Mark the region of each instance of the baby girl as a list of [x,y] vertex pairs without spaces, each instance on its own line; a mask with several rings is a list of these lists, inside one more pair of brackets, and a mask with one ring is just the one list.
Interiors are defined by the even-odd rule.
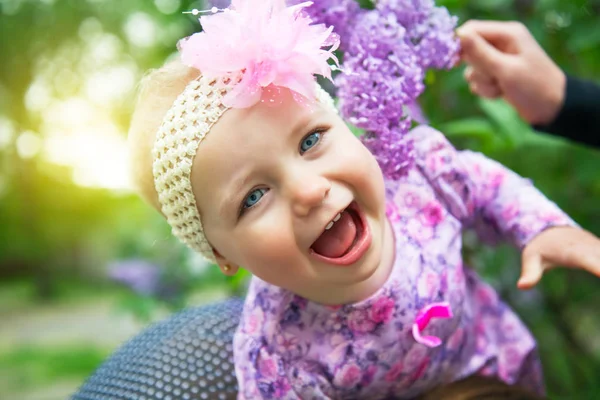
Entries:
[[[173,62],[150,74],[143,84],[130,132],[134,177],[142,196],[164,215],[178,238],[232,276],[242,267],[253,273],[240,324],[234,339],[234,352],[240,399],[364,399],[411,398],[438,385],[476,374],[490,376],[543,393],[543,383],[534,338],[517,316],[477,274],[462,264],[461,232],[472,227],[485,239],[508,239],[523,252],[523,270],[519,287],[532,288],[547,268],[562,264],[600,273],[599,239],[582,229],[527,181],[481,154],[456,150],[441,133],[423,125],[412,130],[408,137],[414,142],[415,162],[401,179],[385,180],[375,158],[338,115],[329,95],[316,85],[315,74],[328,76],[337,40],[325,26],[314,24],[299,11],[304,5],[287,8],[282,1],[237,1],[224,12],[202,18],[204,31],[179,43],[183,63]],[[249,14],[260,15],[264,36],[289,35],[288,45],[269,52],[263,44],[245,40],[243,27]],[[242,61],[259,57],[264,68]]]

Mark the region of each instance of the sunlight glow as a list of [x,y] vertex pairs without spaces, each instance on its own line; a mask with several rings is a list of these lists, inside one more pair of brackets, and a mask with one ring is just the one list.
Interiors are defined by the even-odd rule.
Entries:
[[105,113],[84,98],[73,98],[63,102],[56,102],[46,110],[44,117],[46,128],[44,154],[48,161],[60,165],[72,166],[73,170],[73,179],[76,184],[88,187],[99,187],[120,190],[130,190],[130,185],[128,170],[128,157],[126,141],[124,136]]
[[136,12],[130,16],[125,24],[124,29],[128,39],[133,45],[143,48],[148,48],[153,46],[157,39],[158,34],[156,25],[152,18],[148,14],[141,12]]
[[[80,186],[97,187],[126,192],[131,191],[127,145],[123,127],[118,124],[115,115],[122,115],[121,108],[135,87],[139,71],[134,61],[124,53],[125,44],[118,36],[105,32],[101,23],[96,18],[88,18],[82,22],[79,28],[79,43],[67,42],[51,54],[40,57],[36,65],[34,77],[25,97],[27,110],[40,121],[39,130],[40,135],[30,132],[21,133],[16,139],[18,154],[25,159],[39,155],[51,163],[71,167],[73,182]],[[138,12],[130,15],[125,24],[126,36],[132,44],[141,47],[148,47],[154,44],[158,36],[156,24],[148,14]],[[0,120],[0,145],[8,145],[14,140],[15,134],[9,124]],[[174,7],[169,1],[162,1],[161,6]]]
[[88,187],[100,187],[110,189],[127,190],[131,187],[128,172],[128,158],[126,140],[119,135],[109,135],[94,130],[74,136],[56,136],[47,139],[45,145],[46,158],[56,164],[73,166],[73,179],[76,184]]
[[42,147],[42,141],[39,136],[35,133],[30,131],[25,131],[19,135],[17,139],[16,144],[17,153],[21,158],[26,159],[32,158],[38,154]]
[[25,105],[27,109],[34,112],[38,112],[42,110],[47,107],[50,103],[51,99],[51,94],[50,89],[46,83],[43,79],[37,79],[32,82],[27,91],[25,95]]
[[15,132],[15,128],[13,122],[7,118],[0,116],[0,150],[4,149],[9,146],[14,136]]
[[164,14],[172,14],[178,10],[181,4],[181,0],[154,0],[155,5],[160,12]]
[[108,106],[121,99],[130,92],[135,84],[135,73],[134,69],[127,66],[115,66],[115,67],[93,73],[86,79],[85,88],[85,92],[88,98],[89,98],[99,105]]

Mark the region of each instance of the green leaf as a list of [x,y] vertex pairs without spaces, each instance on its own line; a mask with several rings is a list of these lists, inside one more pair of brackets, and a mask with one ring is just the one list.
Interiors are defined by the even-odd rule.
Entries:
[[248,271],[244,269],[240,269],[236,274],[232,276],[227,278],[227,283],[229,288],[232,295],[237,296],[243,296],[245,291],[246,285],[250,279],[251,275]]
[[362,135],[366,132],[362,129],[357,127],[352,124],[347,122],[346,124],[352,133],[357,137],[363,136]]
[[590,49],[597,48],[600,44],[600,25],[596,22],[590,22],[591,23],[585,24],[587,29],[582,29],[576,30],[568,44],[569,49],[575,53]]
[[432,69],[430,69],[426,71],[425,78],[425,85],[428,86],[433,85],[436,81],[436,72]]
[[361,8],[368,9],[374,9],[375,5],[373,0],[357,0],[357,1],[361,7]]
[[488,119],[474,117],[472,118],[467,118],[454,121],[444,124],[440,128],[440,130],[449,137],[458,138],[473,138],[490,140],[488,139],[495,134],[494,127]]
[[497,11],[507,7],[507,3],[506,0],[480,0],[474,4],[474,6],[482,10],[489,11]]
[[492,100],[479,98],[478,101],[480,107],[483,111],[494,123],[497,127],[499,132],[507,144],[512,148],[520,147],[526,142],[527,138],[532,132],[531,128],[521,119],[512,106],[511,106],[503,100]]

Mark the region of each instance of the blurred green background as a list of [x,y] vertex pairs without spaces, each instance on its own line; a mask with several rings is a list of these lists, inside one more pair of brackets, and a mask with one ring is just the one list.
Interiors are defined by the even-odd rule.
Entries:
[[[203,1],[169,0],[0,0],[0,399],[65,399],[115,347],[150,323],[182,307],[201,304],[243,292],[245,274],[228,279],[193,255],[171,237],[168,225],[130,191],[126,172],[127,158],[125,138],[137,83],[146,69],[158,67],[174,52],[176,40],[197,30],[197,21],[180,11],[207,7]],[[600,152],[531,131],[503,102],[478,100],[470,94],[459,69],[428,74],[422,107],[433,125],[443,130],[457,146],[481,151],[532,180],[586,229],[600,235]],[[547,274],[538,290],[522,293],[514,288],[520,270],[502,267],[519,263],[518,253],[508,247],[482,248],[468,235],[466,256],[521,314],[539,339],[550,395],[558,399],[600,398],[600,281],[578,271],[557,270]],[[464,22],[469,18],[523,21],[560,67],[573,74],[596,80],[600,77],[600,0],[437,0]]]

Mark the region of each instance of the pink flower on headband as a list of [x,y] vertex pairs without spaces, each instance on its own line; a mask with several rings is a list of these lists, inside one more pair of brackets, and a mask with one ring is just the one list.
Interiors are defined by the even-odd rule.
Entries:
[[202,74],[210,79],[243,72],[242,80],[224,97],[223,102],[227,107],[242,108],[250,107],[260,100],[264,90],[271,86],[266,92],[271,92],[272,86],[285,87],[307,99],[314,99],[315,81],[315,73],[331,79],[331,67],[327,62],[331,57],[337,65],[338,61],[333,52],[339,47],[339,37],[333,33],[333,27],[328,28],[323,24],[311,25],[312,21],[302,9],[311,5],[309,1],[288,8],[283,0],[233,0],[231,7],[220,13],[201,17],[200,21],[204,30],[180,42],[182,62],[200,70]]

